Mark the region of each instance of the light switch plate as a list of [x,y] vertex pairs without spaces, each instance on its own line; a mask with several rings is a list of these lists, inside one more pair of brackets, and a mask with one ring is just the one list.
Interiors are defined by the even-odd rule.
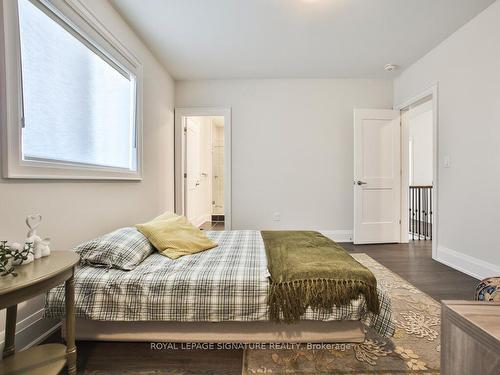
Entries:
[[445,168],[449,168],[451,166],[451,162],[450,157],[449,155],[445,155],[443,159],[443,164]]

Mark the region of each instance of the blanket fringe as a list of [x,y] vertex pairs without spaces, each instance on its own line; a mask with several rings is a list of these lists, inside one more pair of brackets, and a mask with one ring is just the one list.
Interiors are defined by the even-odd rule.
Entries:
[[268,298],[269,312],[270,319],[275,322],[281,322],[290,323],[297,322],[310,306],[315,311],[320,311],[331,312],[332,308],[348,305],[353,300],[359,299],[360,295],[365,297],[368,311],[378,315],[379,311],[379,302],[376,287],[369,285],[362,281],[356,280],[312,279],[277,283],[271,282]]

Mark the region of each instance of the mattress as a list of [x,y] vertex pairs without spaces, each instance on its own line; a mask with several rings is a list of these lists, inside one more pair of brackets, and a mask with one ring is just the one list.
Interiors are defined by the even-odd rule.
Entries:
[[[269,276],[264,245],[260,231],[206,231],[207,236],[217,242],[219,246],[207,251],[173,260],[156,253],[151,255],[132,271],[126,271],[85,266],[78,267],[75,273],[75,308],[77,318],[105,321],[172,321],[187,322],[264,321],[268,320],[268,307],[266,302],[269,283]],[[392,335],[394,328],[392,318],[390,296],[379,286],[378,291],[381,307],[379,315],[374,315],[368,312],[363,298],[356,299],[349,305],[339,307],[327,312],[308,310],[301,319],[322,321],[343,320],[361,320],[384,335]],[[64,286],[61,285],[47,293],[45,317],[64,318]]]

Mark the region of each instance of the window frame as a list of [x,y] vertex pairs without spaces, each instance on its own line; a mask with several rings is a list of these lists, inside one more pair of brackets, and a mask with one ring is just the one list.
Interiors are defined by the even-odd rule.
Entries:
[[1,90],[2,118],[2,169],[4,178],[23,179],[80,179],[103,180],[142,180],[142,103],[143,67],[141,63],[91,12],[80,0],[29,0],[53,19],[61,25],[74,36],[85,43],[88,47],[116,69],[116,66],[135,77],[135,136],[136,170],[98,165],[46,160],[23,160],[22,149],[23,103],[19,17],[18,10],[18,0],[3,0],[3,38],[0,38],[0,50],[4,51],[5,61],[0,73],[5,82],[5,89]]

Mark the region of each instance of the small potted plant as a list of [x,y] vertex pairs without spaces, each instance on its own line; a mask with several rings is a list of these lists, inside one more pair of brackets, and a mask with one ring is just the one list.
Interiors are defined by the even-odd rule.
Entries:
[[23,246],[17,243],[12,244],[8,245],[7,241],[0,241],[0,276],[5,276],[9,275],[16,276],[14,265],[19,265],[25,263],[29,263],[34,260],[33,249],[33,242],[25,242]]

